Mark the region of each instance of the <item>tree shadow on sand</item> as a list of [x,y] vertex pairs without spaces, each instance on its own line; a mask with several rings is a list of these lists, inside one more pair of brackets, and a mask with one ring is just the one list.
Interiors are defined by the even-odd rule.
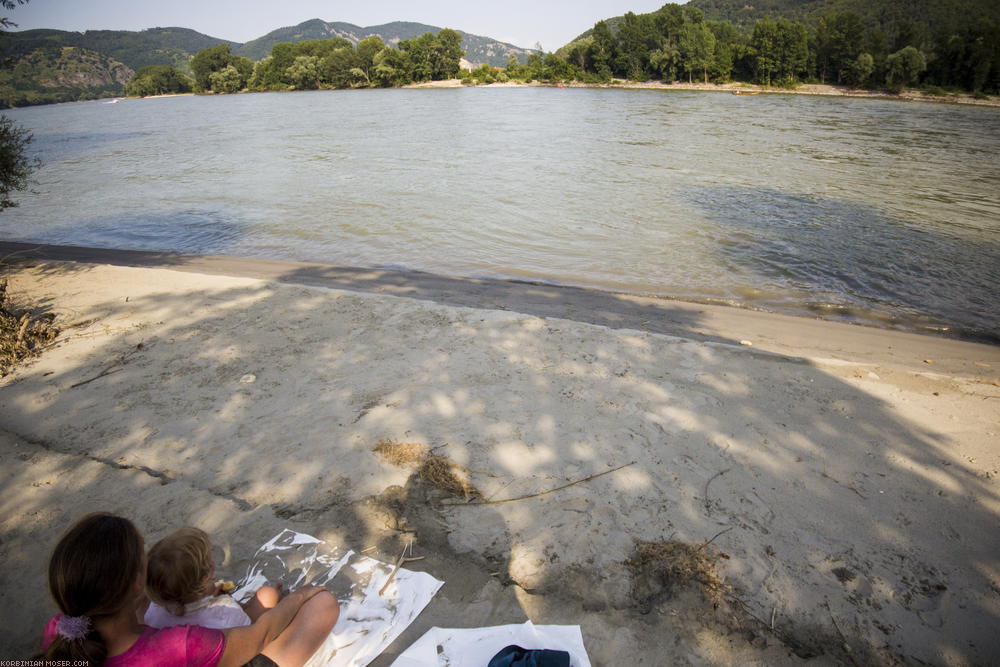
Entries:
[[[575,601],[594,664],[613,662],[622,641],[655,664],[678,624],[668,606],[638,605],[625,564],[639,541],[702,542],[723,531],[712,545],[729,556],[720,569],[747,610],[806,655],[840,655],[845,641],[861,661],[985,662],[997,652],[998,601],[995,484],[971,471],[952,440],[903,418],[892,405],[824,367],[719,341],[699,342],[696,314],[670,326],[671,337],[632,327],[618,331],[560,319],[539,307],[528,314],[439,305],[423,299],[387,299],[289,284],[204,285],[122,300],[116,292],[89,308],[103,324],[124,316],[143,325],[90,338],[87,346],[65,346],[63,367],[41,358],[0,387],[0,427],[36,443],[26,456],[54,456],[48,487],[31,467],[4,478],[2,493],[5,522],[2,548],[8,553],[49,553],[37,540],[57,533],[86,508],[110,507],[135,517],[150,539],[183,522],[197,522],[246,559],[284,523],[333,543],[375,549],[391,559],[411,531],[436,557],[416,566],[447,582],[442,592],[400,641],[411,640],[430,625],[480,624],[535,611],[528,598]],[[372,449],[383,438],[422,443],[466,470],[487,499],[532,495],[636,460],[636,464],[555,493],[500,505],[443,506],[411,472],[382,462]],[[39,629],[47,616],[41,564],[20,558],[27,587],[37,591],[26,618]],[[125,489],[87,482],[92,467],[130,476]],[[641,618],[651,636],[617,635],[624,622]],[[604,323],[615,315],[615,295],[604,295]],[[87,281],[94,268],[80,265],[72,280]],[[684,646],[697,654],[699,638],[692,635]],[[466,600],[480,611],[462,615]],[[95,377],[117,359],[114,372]]]

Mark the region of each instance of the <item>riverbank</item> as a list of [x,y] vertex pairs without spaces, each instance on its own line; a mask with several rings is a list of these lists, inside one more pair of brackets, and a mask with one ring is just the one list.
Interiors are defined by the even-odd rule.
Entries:
[[[1000,96],[995,95],[978,98],[970,94],[959,93],[943,95],[932,95],[916,89],[909,89],[896,93],[821,84],[802,84],[792,88],[770,87],[738,82],[720,83],[665,83],[657,81],[637,82],[616,78],[613,82],[605,84],[590,84],[578,82],[566,82],[557,84],[538,82],[525,83],[512,81],[500,83],[482,84],[481,87],[498,87],[502,88],[531,87],[594,88],[700,91],[732,94],[737,91],[759,94],[789,94],[844,97],[961,104],[1000,107]],[[464,86],[459,78],[408,85],[404,88],[458,88]]]
[[[11,266],[9,294],[21,305],[54,313],[62,332],[53,347],[0,382],[0,526],[4,607],[21,608],[0,653],[23,656],[52,608],[44,589],[45,559],[58,534],[80,513],[100,508],[130,515],[152,541],[183,522],[201,525],[225,548],[224,573],[237,577],[255,548],[286,526],[390,560],[412,536],[421,568],[447,582],[437,597],[390,651],[395,654],[431,626],[473,626],[524,621],[580,624],[593,664],[826,664],[902,660],[981,665],[1000,649],[993,629],[1000,618],[1000,568],[993,528],[1000,513],[1000,455],[994,447],[1000,415],[1000,348],[781,316],[530,285],[284,263],[99,251],[86,263],[33,258]],[[665,582],[636,564],[636,541],[688,543],[712,555],[725,597],[716,609],[689,579]],[[372,450],[386,440],[433,448],[490,501],[545,494],[501,504],[464,505],[463,498],[444,498],[409,467],[392,465]]]

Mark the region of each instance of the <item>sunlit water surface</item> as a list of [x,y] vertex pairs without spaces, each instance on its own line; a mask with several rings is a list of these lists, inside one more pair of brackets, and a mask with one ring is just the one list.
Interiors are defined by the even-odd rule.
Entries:
[[417,269],[449,275],[524,279],[723,303],[1000,340],[1000,109],[792,95],[739,96],[693,92],[529,88],[493,89],[345,91],[87,102],[9,111],[9,115],[35,133],[32,150],[42,161],[33,193],[20,195],[21,207],[0,214],[0,236],[8,240],[316,261],[330,264]]

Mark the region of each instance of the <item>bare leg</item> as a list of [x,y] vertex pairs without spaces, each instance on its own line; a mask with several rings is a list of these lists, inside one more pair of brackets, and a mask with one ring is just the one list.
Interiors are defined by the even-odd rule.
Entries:
[[244,611],[249,617],[252,622],[256,622],[259,617],[267,610],[274,607],[280,599],[280,589],[270,585],[266,585],[259,588],[254,597],[241,605]]
[[261,652],[273,660],[281,667],[299,667],[305,663],[320,646],[332,630],[339,615],[339,605],[335,597],[328,592],[321,592],[308,600],[300,609],[287,628]]

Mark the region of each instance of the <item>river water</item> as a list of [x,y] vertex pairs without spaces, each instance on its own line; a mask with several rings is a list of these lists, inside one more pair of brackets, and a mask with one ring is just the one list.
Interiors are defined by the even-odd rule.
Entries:
[[1000,342],[1000,109],[863,99],[641,90],[528,88],[471,88],[439,90],[367,90],[99,101],[20,109],[6,113],[35,133],[31,150],[43,161],[32,193],[19,195],[20,207],[0,213],[0,238],[61,244],[316,261],[329,264],[423,270],[454,276],[511,278],[706,301],[901,328],[938,331]]

